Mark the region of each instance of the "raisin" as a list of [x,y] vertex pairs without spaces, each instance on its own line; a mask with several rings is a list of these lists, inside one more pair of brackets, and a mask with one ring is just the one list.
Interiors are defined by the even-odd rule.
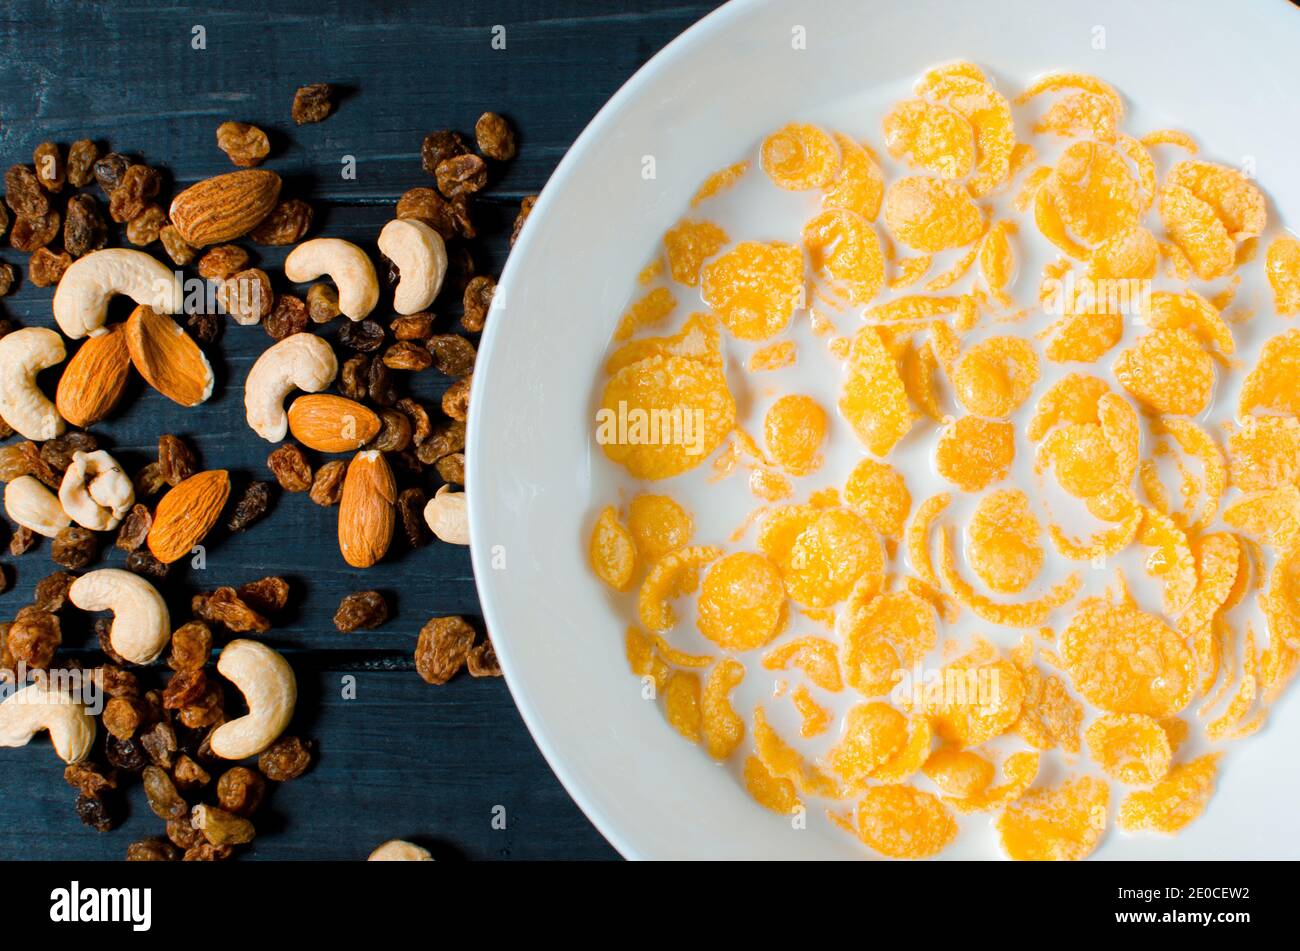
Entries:
[[76,259],[106,246],[108,235],[106,223],[94,197],[88,194],[80,194],[72,197],[68,202],[63,234],[64,249]]
[[203,670],[197,669],[178,672],[169,679],[163,693],[163,707],[169,710],[177,710],[197,701],[201,698],[207,689],[208,679]]
[[[197,861],[212,862],[228,860],[233,854],[233,848],[227,845],[217,846],[205,841],[196,841],[194,845],[187,849],[183,855],[182,861]],[[196,836],[200,834],[196,831]]]
[[52,470],[64,471],[71,465],[75,452],[92,453],[98,448],[98,439],[88,432],[74,430],[43,443],[40,449],[40,458]]
[[137,497],[148,498],[155,496],[168,484],[164,477],[162,467],[158,461],[148,463],[137,472],[133,480],[134,490]]
[[424,171],[431,175],[436,174],[437,167],[444,161],[468,153],[471,147],[461,133],[445,130],[428,133],[423,140],[421,150],[421,160]]
[[105,769],[94,763],[85,761],[68,765],[64,771],[64,779],[69,785],[78,790],[81,795],[90,798],[98,798],[107,792],[111,792],[117,788],[117,776],[115,771]]
[[432,431],[431,422],[427,410],[417,401],[409,397],[398,400],[395,406],[404,413],[410,421],[412,426],[412,438],[417,445],[429,437]]
[[417,455],[423,464],[432,464],[453,453],[462,452],[465,447],[466,428],[465,423],[454,420],[445,420],[438,425],[428,439],[417,447]]
[[192,826],[189,815],[182,818],[168,820],[166,824],[166,835],[169,840],[180,849],[188,850],[195,846],[202,838],[200,833]]
[[274,296],[269,277],[263,269],[251,268],[239,272],[222,282],[218,288],[217,298],[226,313],[241,325],[251,325],[259,322],[270,313],[274,303]]
[[178,747],[176,733],[173,726],[164,720],[160,720],[140,735],[140,743],[153,764],[167,770],[171,770]]
[[277,341],[305,330],[309,320],[307,306],[301,298],[291,294],[281,294],[276,297],[275,306],[267,317],[263,325],[268,335]]
[[510,160],[516,156],[516,145],[514,133],[507,121],[497,113],[486,112],[478,120],[475,127],[475,134],[479,151],[487,157],[500,161]]
[[26,253],[30,253],[49,244],[59,233],[61,217],[58,211],[52,210],[46,215],[32,218],[20,217],[15,220],[10,235],[10,243],[15,249]]
[[344,346],[359,352],[368,353],[377,350],[383,343],[385,336],[384,328],[377,322],[371,319],[366,319],[359,321],[349,321],[342,326],[339,332],[339,342]]
[[427,501],[424,491],[418,487],[409,487],[398,494],[397,507],[404,533],[412,548],[418,548],[427,543],[429,539],[427,526],[423,514]]
[[96,560],[99,554],[99,542],[95,533],[79,526],[74,525],[62,529],[53,540],[51,546],[51,558],[55,563],[64,568],[75,571],[84,569]]
[[422,222],[434,230],[445,240],[449,240],[459,235],[461,231],[454,208],[434,188],[418,187],[409,190],[402,195],[396,206],[396,218],[401,219],[414,219]]
[[112,735],[122,740],[131,739],[145,722],[146,716],[146,707],[139,699],[127,696],[113,696],[105,705],[101,719],[106,730]]
[[480,275],[472,278],[466,285],[463,297],[463,312],[460,322],[468,332],[482,332],[496,288],[496,281],[489,276]]
[[472,374],[456,381],[444,392],[442,399],[442,408],[445,415],[452,419],[463,422],[468,419]]
[[404,413],[390,409],[380,410],[381,430],[366,448],[386,452],[400,452],[408,448],[411,442],[412,427],[410,420]]
[[118,819],[109,805],[104,799],[81,796],[76,801],[76,813],[83,823],[100,832],[109,832],[117,823]]
[[36,544],[39,536],[30,529],[24,526],[20,526],[15,529],[10,541],[9,550],[14,557],[20,556],[31,550]]
[[383,362],[392,370],[418,372],[429,368],[433,363],[433,358],[428,349],[417,342],[409,340],[399,340],[387,349],[383,356]]
[[18,611],[9,629],[7,643],[11,656],[15,662],[24,662],[28,668],[48,668],[53,659],[55,652],[62,642],[62,630],[58,617],[48,611],[28,605]]
[[170,572],[170,565],[162,562],[146,549],[142,548],[128,554],[126,561],[126,569],[138,575],[150,577],[157,580],[164,580]]
[[65,251],[56,254],[47,248],[39,248],[32,255],[29,261],[29,275],[32,284],[37,287],[47,287],[57,284],[73,261],[72,255]]
[[152,837],[133,842],[128,846],[125,857],[125,861],[158,861],[165,862],[178,861],[181,854],[178,849],[164,838]]
[[194,703],[184,707],[179,711],[178,718],[184,726],[195,729],[212,726],[225,720],[223,691],[219,683],[210,680],[202,697]]
[[14,165],[5,173],[6,202],[17,218],[42,218],[50,212],[51,208],[47,193],[41,187],[39,178],[30,167],[22,165]]
[[84,139],[73,142],[69,148],[66,169],[67,180],[72,185],[79,188],[90,184],[94,177],[94,165],[98,157],[98,148],[92,140]]
[[292,199],[278,203],[275,207],[248,235],[249,239],[260,245],[269,246],[285,246],[294,244],[302,240],[310,230],[313,220],[313,211],[310,205],[299,199]]
[[93,629],[99,648],[105,655],[111,663],[120,667],[127,663],[112,646],[111,640],[113,623],[111,618],[99,618],[94,621]]
[[444,482],[459,485],[465,485],[465,457],[463,452],[454,452],[436,461],[436,469],[439,476]]
[[[0,263],[0,296],[6,296],[12,289],[16,280],[17,275],[13,265],[6,263]],[[0,234],[3,234],[3,227],[0,226]],[[4,223],[0,221],[0,225]]]
[[129,221],[126,228],[126,236],[128,241],[135,246],[141,247],[149,245],[158,240],[162,229],[168,223],[165,212],[158,204],[148,204],[141,212]]
[[192,814],[192,824],[201,831],[207,842],[216,847],[227,847],[251,842],[255,835],[255,829],[250,821],[218,807],[202,804],[195,807]]
[[270,491],[267,483],[256,481],[250,483],[240,498],[235,508],[234,513],[227,524],[229,531],[238,532],[245,530],[264,515],[269,508]]
[[136,551],[143,545],[152,526],[152,515],[148,507],[137,502],[125,517],[119,528],[115,543],[116,547],[128,552]]
[[316,473],[309,494],[310,499],[318,505],[327,507],[337,504],[341,498],[344,477],[346,473],[347,463],[340,460],[332,460],[321,466]]
[[396,340],[401,341],[419,341],[425,339],[431,335],[435,318],[432,313],[423,312],[414,314],[397,317],[389,324]]
[[168,224],[161,229],[158,236],[168,257],[178,266],[184,266],[193,262],[198,253],[198,249],[186,242],[174,225]]
[[93,166],[93,175],[104,194],[111,197],[112,192],[116,190],[125,175],[127,169],[134,164],[131,159],[119,153],[111,152],[96,161]]
[[319,83],[302,86],[295,92],[290,113],[294,122],[299,126],[322,121],[330,115],[333,107],[333,88],[330,84]]
[[3,204],[0,204],[0,237],[2,237],[9,225],[9,214]]
[[388,620],[389,612],[387,602],[378,591],[363,591],[349,594],[343,598],[333,617],[334,625],[339,632],[350,633],[362,628],[371,629],[381,626]]
[[301,492],[309,489],[312,481],[312,469],[301,449],[294,443],[285,443],[274,450],[268,455],[267,466],[282,488],[289,492]]
[[131,222],[145,211],[151,200],[158,194],[161,183],[161,175],[154,169],[141,163],[128,166],[110,195],[110,216],[115,222],[124,223]]
[[270,143],[266,133],[256,126],[240,122],[228,121],[223,123],[216,129],[216,140],[218,148],[225,153],[233,164],[240,167],[255,167],[270,154]]
[[68,591],[76,577],[62,570],[49,575],[37,582],[33,593],[34,606],[43,611],[51,613],[56,613],[64,607],[67,602]]
[[470,196],[459,196],[451,201],[450,205],[452,217],[459,236],[466,239],[473,239],[478,235],[470,214]]
[[341,365],[337,384],[339,393],[350,399],[361,401],[367,397],[370,359],[363,355],[355,355],[345,360]]
[[105,756],[110,765],[127,772],[138,772],[148,764],[148,759],[143,747],[138,740],[121,740],[109,733],[105,738]]
[[524,197],[521,202],[519,211],[513,225],[511,237],[509,242],[511,247],[516,243],[528,218],[532,211],[536,203],[538,196],[534,195]]
[[289,585],[283,578],[276,576],[269,576],[241,585],[236,592],[242,600],[255,610],[265,615],[278,613],[286,607],[288,601]]
[[445,684],[464,666],[469,651],[475,640],[475,631],[459,616],[432,618],[420,631],[415,652],[415,661],[417,672],[426,683],[437,685]]
[[52,142],[43,142],[34,149],[33,161],[36,176],[40,185],[48,192],[57,194],[61,192],[67,180],[67,167],[58,145]]
[[221,327],[220,315],[204,312],[191,315],[187,320],[187,325],[195,339],[200,343],[209,344],[214,342],[219,335]]
[[370,364],[367,376],[367,392],[371,401],[382,407],[392,406],[397,400],[398,396],[393,384],[391,370],[380,360],[373,360]]
[[309,288],[306,297],[306,304],[311,321],[318,324],[328,323],[340,315],[337,289],[327,284],[317,284]]
[[245,268],[249,260],[249,256],[246,250],[238,246],[226,244],[215,247],[207,251],[199,260],[198,269],[200,276],[209,280],[221,281],[231,277]]
[[479,192],[487,183],[487,167],[482,158],[472,154],[466,154],[443,160],[437,167],[435,173],[437,180],[438,190],[448,199]]
[[217,783],[216,790],[217,799],[223,809],[235,815],[247,817],[255,813],[260,805],[265,795],[266,783],[262,775],[251,769],[241,766],[235,766],[222,774]]
[[210,593],[194,595],[190,602],[193,614],[206,621],[220,624],[233,633],[264,632],[270,629],[270,622],[241,598],[233,587],[223,586]]
[[150,765],[143,769],[142,782],[149,807],[162,820],[177,819],[189,813],[189,805],[178,791],[171,777],[161,767]]
[[164,434],[159,438],[158,451],[158,460],[160,475],[169,486],[175,486],[194,475],[197,470],[197,461],[190,447],[176,435]]
[[433,363],[440,373],[453,378],[465,376],[473,372],[476,356],[476,351],[473,345],[463,337],[455,334],[439,334],[430,338],[427,345],[433,357]]
[[176,786],[183,791],[193,791],[206,786],[211,782],[211,776],[200,764],[186,754],[182,754],[177,757],[172,774]]
[[311,744],[293,736],[282,736],[258,756],[258,768],[265,777],[275,782],[285,782],[300,777],[311,766]]
[[179,672],[190,672],[201,670],[210,658],[213,640],[211,630],[203,621],[191,620],[180,627],[172,635],[170,653],[166,662],[172,670]]
[[492,644],[489,638],[471,649],[467,657],[467,668],[472,677],[501,677],[502,673]]
[[137,698],[141,690],[137,676],[115,662],[102,665],[97,670],[98,675],[102,680],[104,692],[111,697]]

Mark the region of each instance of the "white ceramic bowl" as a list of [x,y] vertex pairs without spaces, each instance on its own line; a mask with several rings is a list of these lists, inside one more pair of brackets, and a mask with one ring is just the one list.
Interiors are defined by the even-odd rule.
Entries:
[[[977,61],[1008,91],[1045,70],[1076,69],[1101,75],[1128,96],[1196,134],[1210,156],[1233,162],[1252,156],[1277,208],[1300,209],[1299,127],[1294,120],[1294,60],[1300,45],[1300,12],[1284,0],[1226,3],[1221,0],[986,0],[807,0],[735,0],[682,35],[640,70],[601,111],[571,149],[543,193],[507,266],[479,354],[469,432],[468,479],[473,563],[486,620],[515,700],[541,750],[573,798],[621,854],[638,858],[860,858],[865,851],[818,819],[801,832],[754,804],[729,774],[674,734],[655,705],[641,701],[623,657],[622,622],[584,563],[593,469],[604,462],[592,441],[596,371],[637,273],[705,175],[736,160],[773,128],[831,102],[883,84],[904,90],[926,67],[956,58]],[[1236,746],[1208,813],[1174,840],[1110,834],[1097,857],[1295,857],[1300,851],[1300,761],[1292,751],[1300,729],[1300,703],[1291,695],[1262,734]],[[978,827],[945,856],[995,856],[992,830]],[[657,178],[642,179],[642,159],[656,156]],[[807,50],[791,49],[794,28],[805,29]]]

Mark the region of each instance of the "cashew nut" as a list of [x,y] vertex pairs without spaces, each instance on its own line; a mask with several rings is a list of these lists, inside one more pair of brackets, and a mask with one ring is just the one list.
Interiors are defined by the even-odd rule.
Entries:
[[429,527],[438,538],[450,544],[469,545],[469,537],[466,493],[451,491],[447,485],[443,485],[428,502],[424,510],[424,518]]
[[396,219],[388,223],[382,230],[378,240],[379,250],[399,268],[400,278],[394,293],[394,310],[403,315],[418,313],[428,308],[438,294],[446,273],[448,264],[444,241],[438,233],[421,221],[413,219]]
[[295,677],[291,667],[280,654],[259,642],[246,639],[231,641],[223,650],[217,664],[217,670],[237,687],[243,695],[249,711],[247,715],[220,725],[210,736],[210,748],[215,755],[224,759],[238,760],[259,754],[273,743],[286,728],[293,714],[297,696]]
[[134,488],[131,480],[107,451],[99,450],[91,453],[75,451],[71,463],[65,472],[59,491],[59,500],[65,512],[82,527],[97,531],[106,531],[116,528],[134,504]]
[[62,338],[57,332],[44,328],[29,327],[16,330],[0,338],[0,416],[13,429],[29,440],[44,441],[61,435],[65,425],[55,406],[36,385],[36,374],[65,360],[66,353]]
[[52,744],[58,756],[68,763],[80,762],[89,752],[96,733],[95,719],[87,711],[84,705],[68,694],[52,688],[47,680],[43,679],[17,691],[0,703],[0,747],[24,747],[38,731],[49,730]]
[[174,314],[183,311],[184,298],[182,282],[168,267],[147,253],[130,249],[115,248],[96,251],[77,260],[68,268],[59,282],[53,303],[54,316],[63,333],[71,339],[104,333],[109,299],[116,294],[127,294],[138,304],[147,306],[159,313]]
[[433,861],[432,856],[428,850],[404,840],[394,839],[386,842],[377,847],[370,855],[366,861]]
[[110,636],[111,646],[129,663],[149,664],[160,655],[170,639],[170,621],[168,609],[162,597],[149,581],[133,572],[117,569],[98,569],[77,578],[68,590],[68,597],[75,606],[86,611],[110,610],[114,615]]
[[340,312],[354,321],[363,320],[378,303],[379,286],[375,270],[369,258],[361,248],[345,240],[333,238],[318,238],[301,243],[287,256],[283,267],[286,278],[294,283],[304,283],[325,275],[329,276],[338,289],[338,304]]
[[52,538],[71,524],[71,520],[58,499],[46,486],[33,476],[23,475],[7,484],[5,491],[4,501],[6,512],[14,522],[38,534]]
[[253,365],[246,380],[245,389],[246,418],[251,428],[266,440],[276,442],[283,440],[288,430],[288,417],[283,405],[285,397],[295,388],[308,392],[318,392],[328,386],[337,374],[338,366],[334,351],[327,342],[311,333],[301,332],[289,336],[268,348]]

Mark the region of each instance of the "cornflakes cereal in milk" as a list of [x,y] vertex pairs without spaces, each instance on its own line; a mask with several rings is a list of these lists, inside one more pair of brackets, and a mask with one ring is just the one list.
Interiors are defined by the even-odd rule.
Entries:
[[610,317],[611,355],[594,373],[597,487],[584,529],[594,588],[609,601],[611,650],[622,636],[633,688],[656,701],[668,724],[662,742],[691,742],[728,769],[775,824],[795,814],[886,858],[930,858],[957,842],[1020,859],[1083,859],[1117,826],[1133,835],[1173,835],[1211,809],[1218,770],[1231,767],[1230,745],[1258,731],[1300,665],[1300,328],[1300,242],[1270,216],[1262,185],[1221,161],[1188,131],[1132,119],[1123,96],[1101,78],[1073,73],[994,78],[972,63],[938,65],[887,99],[875,93],[775,121],[767,137],[743,143],[645,247],[659,266],[629,276],[626,308]]

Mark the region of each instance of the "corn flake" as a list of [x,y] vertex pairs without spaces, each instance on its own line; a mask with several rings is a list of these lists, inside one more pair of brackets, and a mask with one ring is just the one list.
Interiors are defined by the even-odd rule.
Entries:
[[860,144],[846,135],[835,133],[835,140],[840,149],[842,161],[838,178],[824,189],[822,203],[824,208],[839,208],[859,215],[868,221],[875,221],[879,213],[884,193],[884,178],[872,155]]
[[840,171],[841,161],[840,149],[834,138],[822,129],[808,124],[789,124],[766,138],[761,146],[761,165],[773,182],[781,188],[794,191],[825,187],[833,182]]
[[982,234],[984,229],[983,216],[967,191],[958,183],[937,178],[914,176],[897,180],[887,188],[884,203],[885,223],[895,238],[922,253],[933,253],[970,244]]
[[913,859],[927,858],[940,852],[955,838],[958,828],[955,820],[937,797],[907,785],[873,786],[865,792],[856,809],[858,837],[872,849],[887,857]]
[[598,515],[589,544],[589,559],[591,567],[598,577],[616,591],[625,591],[631,586],[637,565],[636,549],[631,533],[619,522],[617,512],[613,506],[605,506]]
[[748,552],[738,552],[723,557],[709,568],[701,585],[698,606],[697,627],[706,638],[724,649],[743,651],[763,646],[774,638],[785,625],[787,614],[781,577],[775,565],[762,555]]
[[1274,306],[1278,316],[1294,316],[1300,313],[1300,241],[1288,234],[1277,238],[1270,244],[1266,257],[1265,271],[1274,296]]
[[1031,345],[1021,338],[995,335],[967,349],[958,360],[953,377],[954,390],[958,400],[969,413],[988,418],[1006,418],[1026,400],[1039,377],[1038,359]]
[[967,528],[967,558],[972,568],[990,589],[998,593],[1013,594],[1022,591],[1037,575],[1042,566],[1044,551],[1038,539],[1042,529],[1031,511],[1028,498],[1022,490],[997,490],[981,499]]
[[1148,791],[1134,791],[1121,803],[1117,821],[1119,826],[1126,831],[1153,831],[1168,834],[1179,832],[1202,814],[1214,792],[1219,754],[1207,754],[1171,770],[1165,778]]
[[1090,752],[1101,768],[1107,775],[1127,785],[1150,785],[1162,779],[1169,770],[1173,753],[1168,735],[1159,722],[1147,716],[1136,714],[1108,714],[1094,721],[1088,728],[1085,735]]
[[722,228],[710,221],[685,219],[666,232],[663,239],[671,275],[674,281],[692,287],[698,286],[703,263],[723,248],[731,240]]
[[705,266],[702,272],[702,297],[737,339],[751,341],[766,341],[786,328],[803,295],[803,257],[798,247],[778,242],[763,243],[749,241],[738,244]]
[[1145,406],[1154,412],[1190,416],[1200,414],[1208,405],[1215,381],[1214,361],[1191,331],[1180,328],[1154,330],[1142,336],[1134,346],[1121,352],[1114,365],[1115,376],[1120,385]]
[[734,711],[729,698],[730,692],[744,679],[745,669],[741,663],[731,658],[723,658],[710,672],[704,686],[701,704],[703,737],[706,750],[713,759],[721,761],[729,757],[739,745],[744,735],[744,720]]
[[985,420],[975,416],[965,416],[957,419],[941,431],[935,451],[935,466],[939,474],[965,492],[977,492],[1006,476],[1015,457],[1014,428],[1010,422]]
[[893,157],[906,160],[910,164],[935,173],[946,179],[961,178],[969,174],[975,165],[975,142],[970,123],[960,115],[944,106],[922,99],[913,99],[898,103],[884,116],[883,124],[886,148]]
[[1085,776],[1068,781],[1057,787],[1032,790],[1007,807],[996,823],[1002,846],[1010,858],[1023,861],[1064,860],[1082,860],[1095,850],[1105,832],[1110,789],[1104,781]]
[[1267,341],[1255,367],[1245,379],[1239,400],[1239,416],[1243,417],[1258,410],[1300,417],[1300,330],[1292,329],[1278,335]]

